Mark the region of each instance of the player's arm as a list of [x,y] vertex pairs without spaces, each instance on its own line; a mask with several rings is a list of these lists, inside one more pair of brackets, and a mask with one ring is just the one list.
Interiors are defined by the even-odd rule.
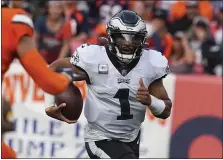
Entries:
[[170,100],[163,84],[163,80],[162,79],[168,75],[170,71],[169,68],[167,59],[159,52],[153,51],[154,53],[150,55],[150,63],[153,67],[153,72],[154,76],[153,77],[153,81],[149,86],[145,87],[143,83],[142,79],[140,79],[140,86],[138,89],[137,96],[137,100],[143,104],[148,106],[148,107],[153,115],[159,118],[165,119],[169,117],[170,115],[172,105],[171,100]]
[[76,66],[72,64],[71,65],[70,58],[60,58],[62,59],[57,59],[57,60],[50,64],[49,68],[53,71],[57,71],[62,69],[65,68],[69,69],[70,68],[72,73],[71,74],[73,75],[73,79],[71,80],[75,81],[79,81],[86,80],[84,81],[89,82],[89,78],[86,72],[87,71],[85,71],[77,66]]
[[156,80],[148,87],[150,88],[145,87],[141,78],[139,83],[140,85],[140,87],[138,89],[136,99],[141,103],[148,106],[148,107],[152,113],[152,114],[158,118],[160,118],[165,119],[169,117],[171,112],[172,103],[168,96],[168,95],[163,85],[162,79],[161,78]]
[[[73,81],[79,81],[84,80],[89,81],[88,75],[87,74],[84,70],[77,67],[72,64],[71,63],[70,58],[63,58],[55,61],[51,64],[50,64],[49,68],[53,71],[59,70],[62,68],[71,69],[72,74],[74,74],[73,79]],[[63,103],[58,106],[55,105],[55,96],[51,95],[47,93],[44,94],[45,98],[45,110],[46,114],[52,118],[69,123],[76,123],[76,121],[71,121],[67,119],[61,114],[61,110],[65,107],[67,106],[65,105],[67,104]]]
[[172,105],[172,103],[169,97],[163,84],[163,82],[162,78],[159,79],[154,81],[148,88],[151,99],[151,103],[149,107],[152,113],[158,118],[166,119],[167,118],[170,116]]
[[68,76],[53,72],[47,67],[47,64],[35,47],[35,43],[32,37],[28,36],[23,36],[18,43],[17,52],[21,63],[25,69],[37,84],[46,92],[53,94],[57,94],[65,90],[65,89],[68,85],[70,81],[68,77]]
[[35,44],[33,36],[34,28],[32,20],[25,13],[21,11],[22,12],[17,14],[12,18],[11,27],[13,36],[12,38],[17,48],[16,49],[18,58],[19,58],[21,63],[25,69],[30,75],[37,84],[45,91],[52,94],[57,94],[63,91],[68,85],[70,81],[68,77],[64,75],[53,72],[47,67],[47,63],[45,61],[41,56],[37,50]]

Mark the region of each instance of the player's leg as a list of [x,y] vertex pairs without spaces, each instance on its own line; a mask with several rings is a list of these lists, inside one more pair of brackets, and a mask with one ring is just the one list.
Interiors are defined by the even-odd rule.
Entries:
[[126,143],[133,151],[136,157],[139,158],[139,154],[140,144],[140,131],[137,137],[134,141],[127,143]]
[[88,154],[89,158],[94,159],[99,159],[101,158],[97,156],[95,152],[95,150],[98,150],[94,148],[96,148],[93,144],[93,148],[91,143],[93,142],[85,142],[85,147]]
[[85,143],[87,152],[88,152],[89,157],[93,159],[96,158],[117,158],[115,159],[124,158],[137,158],[134,153],[130,146],[123,142],[118,141],[114,140],[104,140],[100,141],[92,142],[87,142]]

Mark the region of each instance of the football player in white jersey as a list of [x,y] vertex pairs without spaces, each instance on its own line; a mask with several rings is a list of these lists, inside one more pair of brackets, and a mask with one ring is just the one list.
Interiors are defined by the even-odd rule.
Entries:
[[[104,46],[84,44],[77,49],[71,58],[63,59],[59,59],[50,65],[51,70],[56,70],[62,67],[72,68],[72,72],[76,75],[75,81],[86,80],[88,88],[88,93],[85,105],[84,112],[88,122],[85,128],[85,139],[86,149],[90,158],[139,158],[139,141],[141,124],[144,120],[145,116],[146,108],[149,108],[153,115],[159,118],[164,119],[169,118],[172,104],[164,87],[162,80],[169,72],[168,63],[166,58],[161,53],[154,50],[144,50],[144,46],[147,34],[145,22],[135,12],[128,10],[123,10],[112,17],[107,26],[108,40],[108,44]],[[65,105],[55,106],[54,96],[46,95],[46,113],[51,117],[62,120],[60,110]]]

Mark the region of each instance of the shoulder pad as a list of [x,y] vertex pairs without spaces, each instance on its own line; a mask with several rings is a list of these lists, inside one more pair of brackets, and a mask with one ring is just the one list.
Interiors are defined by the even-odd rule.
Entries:
[[168,65],[168,61],[165,56],[162,55],[162,53],[154,50],[150,50],[146,52],[151,52],[147,54],[149,54],[149,60],[152,65],[153,66],[159,68],[164,68]]
[[85,62],[86,63],[92,63],[93,59],[94,61],[96,57],[97,59],[97,53],[101,53],[98,51],[100,50],[100,46],[96,45],[82,44],[83,45],[79,46],[73,54],[72,57],[74,57],[73,59],[77,61],[80,60]]
[[167,75],[168,73],[169,75],[170,69],[169,71],[168,61],[165,56],[162,55],[162,53],[154,50],[145,50],[143,54],[143,55],[147,57],[144,58],[148,59],[150,64],[154,70],[155,74],[156,74],[155,79],[158,79]]

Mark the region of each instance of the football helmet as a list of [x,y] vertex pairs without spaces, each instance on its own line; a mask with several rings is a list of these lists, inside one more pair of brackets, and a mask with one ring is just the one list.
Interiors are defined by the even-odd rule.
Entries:
[[142,48],[144,47],[146,39],[148,34],[146,29],[146,25],[144,21],[142,19],[136,12],[128,10],[123,10],[118,13],[114,15],[108,23],[107,26],[108,42],[108,46],[110,53],[114,54],[122,64],[128,64],[133,60],[140,57],[141,56]]

